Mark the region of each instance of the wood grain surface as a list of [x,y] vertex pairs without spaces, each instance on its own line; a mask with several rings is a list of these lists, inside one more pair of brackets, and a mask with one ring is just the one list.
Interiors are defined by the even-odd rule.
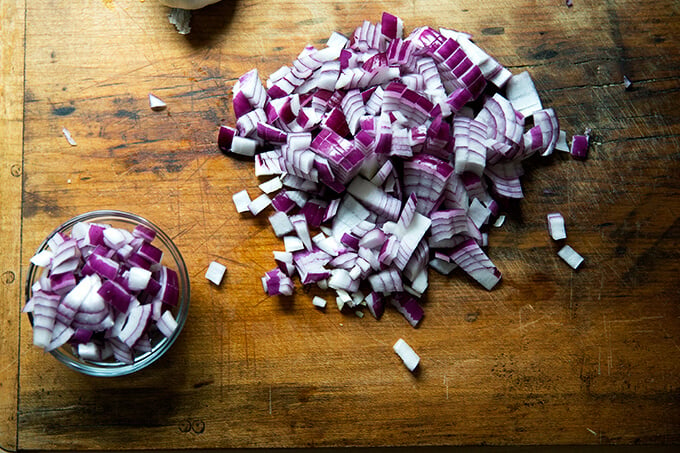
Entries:
[[0,314],[0,392],[0,447],[13,450],[17,448],[17,432],[19,345],[18,339],[19,325],[18,307],[21,303],[21,229],[22,167],[24,55],[24,1],[0,0],[0,41],[2,45],[0,49],[0,248]]
[[[570,9],[561,1],[282,1],[226,0],[194,13],[191,35],[182,36],[166,21],[167,10],[153,0],[0,0],[2,48],[0,105],[2,232],[0,239],[0,447],[9,450],[97,450],[339,446],[600,444],[669,445],[680,443],[680,182],[680,7],[676,1],[576,0]],[[545,105],[555,109],[569,135],[593,128],[593,143],[587,161],[577,161],[564,154],[528,161],[523,182],[525,197],[503,226],[491,232],[489,255],[503,273],[502,283],[489,293],[458,272],[448,278],[432,273],[422,326],[413,330],[398,313],[389,310],[380,321],[311,306],[312,291],[281,299],[264,296],[259,277],[273,266],[271,251],[282,248],[265,219],[236,214],[230,196],[241,189],[258,194],[252,163],[224,157],[215,146],[219,124],[233,124],[230,91],[237,76],[255,67],[265,76],[292,60],[306,44],[322,45],[333,30],[349,34],[364,20],[378,21],[384,9],[403,17],[407,31],[423,24],[472,32],[477,43],[513,72],[530,71]],[[189,267],[192,292],[190,317],[179,340],[162,360],[131,377],[99,380],[74,373],[31,345],[31,327],[20,311],[27,262],[46,234],[77,213],[106,208],[137,212],[159,225],[175,240]],[[569,243],[586,258],[583,267],[575,272],[560,260],[546,230],[545,215],[556,210],[565,216]],[[422,356],[421,372],[412,376],[391,350],[401,336]],[[218,288],[203,277],[213,259],[228,265],[226,280]],[[150,111],[147,96],[152,92],[169,103],[166,112]],[[70,147],[61,132],[66,126],[78,144]],[[633,90],[623,90],[623,75],[633,80]]]

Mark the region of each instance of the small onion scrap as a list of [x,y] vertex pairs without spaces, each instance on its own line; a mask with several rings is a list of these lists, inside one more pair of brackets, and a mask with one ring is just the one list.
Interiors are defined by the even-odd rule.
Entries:
[[218,286],[220,285],[226,272],[226,266],[216,261],[212,261],[209,265],[207,272],[206,270],[205,278],[213,283]]
[[472,41],[469,34],[448,29],[420,26],[405,34],[402,19],[385,12],[379,23],[362,22],[348,38],[334,31],[323,48],[307,45],[290,66],[282,66],[263,82],[255,68],[242,75],[233,87],[233,105],[237,127],[220,126],[217,145],[227,155],[253,155],[256,176],[280,178],[260,185],[264,193],[251,202],[245,190],[233,196],[238,211],[256,215],[270,208],[276,212],[268,215],[275,234],[283,239],[285,252],[275,252],[276,267],[261,277],[267,295],[292,295],[296,277],[302,284],[332,290],[339,308],[354,311],[365,306],[375,318],[381,318],[386,306],[393,306],[415,328],[424,316],[420,301],[428,286],[428,268],[447,274],[459,268],[486,290],[495,288],[502,276],[487,254],[489,229],[503,222],[500,207],[505,201],[522,198],[522,162],[533,155],[546,157],[567,146],[554,109],[544,107],[528,71],[514,75]]
[[557,241],[561,240],[566,239],[567,235],[566,234],[565,221],[561,213],[556,212],[551,213],[547,214],[548,230],[550,235],[553,240]]
[[584,262],[584,258],[569,245],[564,245],[558,252],[558,256],[564,260],[568,265],[574,269],[580,268],[578,267]]
[[400,337],[393,346],[393,350],[400,358],[409,371],[414,372],[419,365],[420,361],[420,357],[418,355],[406,341],[401,338]]

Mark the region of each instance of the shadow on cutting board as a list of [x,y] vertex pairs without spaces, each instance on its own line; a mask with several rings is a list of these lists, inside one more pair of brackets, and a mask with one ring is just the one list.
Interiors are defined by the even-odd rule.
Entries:
[[223,35],[227,32],[239,0],[223,0],[198,10],[192,11],[191,26],[191,32],[185,36],[191,46],[195,48],[208,47],[212,44],[223,39]]

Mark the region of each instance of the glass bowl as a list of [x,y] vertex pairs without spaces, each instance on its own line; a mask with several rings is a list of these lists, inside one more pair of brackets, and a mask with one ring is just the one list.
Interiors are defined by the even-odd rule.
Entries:
[[[78,357],[73,346],[68,343],[50,352],[56,359],[72,369],[87,375],[105,377],[111,377],[127,375],[138,371],[153,363],[169,350],[179,335],[187,318],[190,299],[190,285],[186,265],[178,249],[169,236],[153,223],[140,216],[131,213],[113,210],[99,210],[85,213],[72,218],[61,225],[48,235],[37,250],[36,254],[48,248],[48,243],[58,233],[70,235],[74,226],[81,222],[109,225],[116,228],[123,228],[131,232],[138,224],[155,231],[155,237],[151,243],[163,252],[161,264],[176,271],[178,279],[178,301],[176,306],[169,307],[177,323],[177,327],[168,338],[155,329],[150,333],[151,348],[146,352],[136,354],[133,363],[118,362],[111,359],[99,361],[87,360]],[[25,292],[27,301],[32,297],[34,284],[46,269],[30,263],[27,278]],[[32,326],[34,321],[32,313],[28,313]]]

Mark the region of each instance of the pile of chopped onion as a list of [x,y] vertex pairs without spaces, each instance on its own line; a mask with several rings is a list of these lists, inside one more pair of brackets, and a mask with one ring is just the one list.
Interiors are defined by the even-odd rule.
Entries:
[[255,68],[240,77],[232,89],[236,127],[222,125],[219,130],[218,145],[224,153],[254,157],[255,175],[270,178],[259,187],[264,191],[253,199],[245,190],[233,195],[237,212],[258,215],[267,211],[274,233],[283,240],[284,250],[274,252],[276,267],[261,277],[265,292],[270,295],[292,295],[297,277],[302,285],[314,285],[334,291],[338,308],[356,310],[365,307],[376,319],[391,305],[416,327],[424,316],[420,301],[427,288],[429,267],[447,275],[459,268],[489,291],[501,280],[501,273],[487,255],[489,227],[503,223],[499,208],[506,200],[522,198],[523,161],[533,155],[548,156],[556,149],[566,149],[565,137],[552,108],[544,108],[528,71],[514,75],[470,40],[467,33],[421,26],[405,36],[402,19],[384,12],[380,23],[363,22],[349,38],[333,32],[324,48],[306,46],[292,64],[273,72],[264,84]]
[[179,283],[176,271],[162,264],[163,252],[153,244],[156,234],[154,230],[139,224],[131,231],[106,224],[90,222],[78,222],[73,227],[70,234],[58,233],[50,238],[46,248],[32,257],[31,262],[43,270],[31,288],[32,295],[22,311],[32,314],[33,328],[33,343],[48,352],[69,344],[75,356],[87,361],[108,361],[132,364],[136,357],[152,350],[156,337],[170,337],[178,326],[170,308],[177,306],[179,299]]

